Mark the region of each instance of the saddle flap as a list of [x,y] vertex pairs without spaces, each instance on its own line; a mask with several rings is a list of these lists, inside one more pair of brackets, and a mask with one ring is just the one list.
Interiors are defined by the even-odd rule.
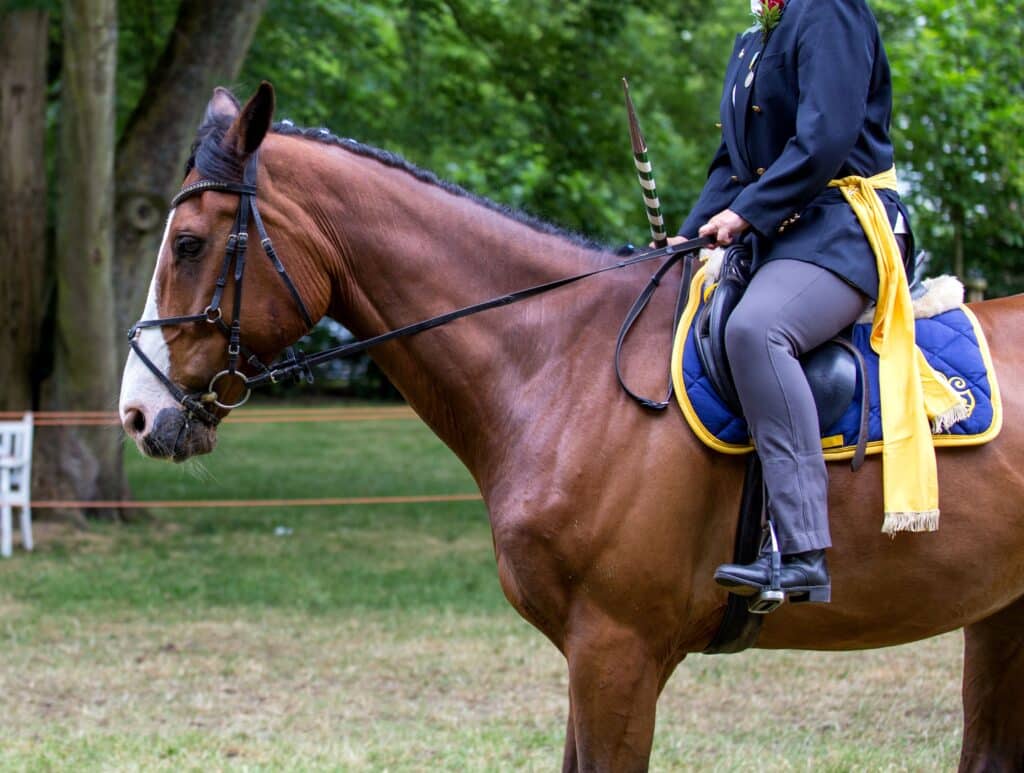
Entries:
[[735,388],[725,346],[725,333],[727,320],[739,302],[749,282],[751,255],[749,245],[737,244],[728,248],[723,259],[719,280],[710,298],[703,308],[697,320],[696,342],[698,355],[713,387],[729,408],[741,414],[740,402]]
[[843,345],[835,341],[829,341],[803,356],[800,361],[806,376],[817,408],[820,432],[823,434],[840,420],[854,399],[858,380],[858,365],[853,354]]

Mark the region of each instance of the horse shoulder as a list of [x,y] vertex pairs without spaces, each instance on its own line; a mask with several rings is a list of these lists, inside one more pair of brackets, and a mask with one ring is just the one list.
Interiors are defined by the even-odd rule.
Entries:
[[[656,420],[594,436],[583,448],[567,442],[551,445],[551,454],[537,449],[550,447],[542,442],[518,454],[513,447],[495,484],[485,488],[501,585],[512,606],[560,646],[567,624],[584,609],[644,628],[654,625],[661,637],[685,624],[684,616],[700,612],[692,597],[705,598],[713,562],[729,558],[735,515],[732,492],[724,482],[740,483],[742,467],[725,476],[708,475],[709,456],[691,444],[685,427]],[[732,513],[730,519],[715,517],[723,507]]]

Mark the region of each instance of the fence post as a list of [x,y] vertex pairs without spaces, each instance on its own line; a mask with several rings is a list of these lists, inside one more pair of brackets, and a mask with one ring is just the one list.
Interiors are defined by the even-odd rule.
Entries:
[[979,302],[984,300],[987,287],[987,280],[982,276],[976,275],[967,277],[964,283],[967,290],[967,299],[969,303]]

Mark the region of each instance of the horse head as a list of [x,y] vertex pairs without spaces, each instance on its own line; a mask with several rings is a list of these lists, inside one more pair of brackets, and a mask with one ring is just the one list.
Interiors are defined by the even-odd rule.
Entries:
[[[269,83],[263,83],[244,107],[225,89],[215,90],[198,133],[181,192],[173,199],[142,319],[131,331],[132,347],[124,370],[119,409],[124,429],[146,456],[180,461],[215,448],[217,422],[248,396],[247,380],[303,335],[326,310],[327,292],[312,270],[315,252],[296,229],[283,229],[277,247],[288,258],[287,270],[280,261],[262,223],[282,225],[294,217],[294,204],[275,191],[274,175],[259,163],[259,151],[270,130],[275,96]],[[256,203],[257,172],[260,178],[260,202]]]

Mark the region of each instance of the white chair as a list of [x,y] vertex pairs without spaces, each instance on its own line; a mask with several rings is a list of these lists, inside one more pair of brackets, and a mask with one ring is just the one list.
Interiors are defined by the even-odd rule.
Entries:
[[0,421],[0,557],[10,557],[12,553],[12,516],[14,507],[19,507],[23,547],[27,550],[33,549],[30,497],[33,430],[33,416],[27,412],[21,421]]

